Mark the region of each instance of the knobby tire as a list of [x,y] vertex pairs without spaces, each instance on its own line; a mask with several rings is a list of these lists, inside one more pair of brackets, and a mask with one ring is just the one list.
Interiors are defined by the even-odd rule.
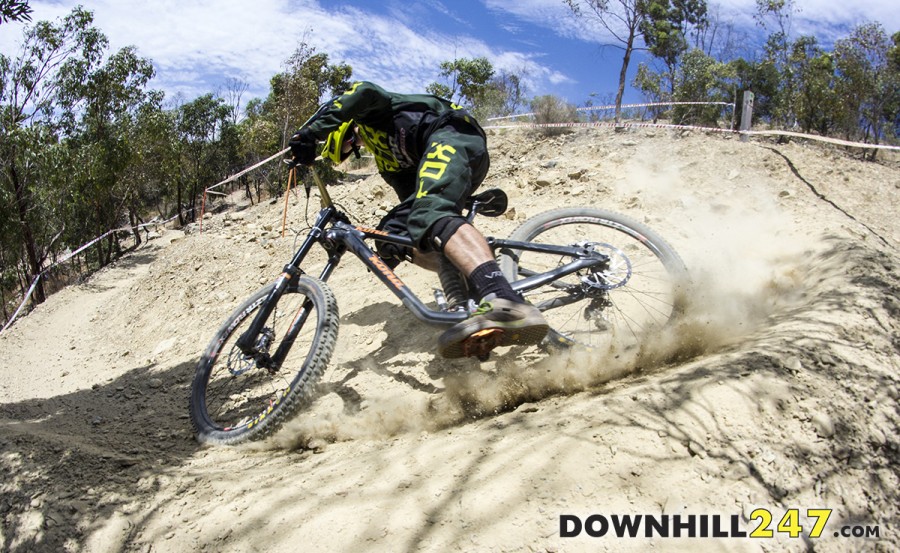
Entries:
[[[688,273],[679,255],[661,236],[647,226],[621,214],[601,209],[580,207],[551,210],[528,219],[509,236],[511,240],[552,244],[567,246],[582,242],[594,244],[599,251],[610,254],[621,267],[618,276],[612,270],[588,276],[595,280],[609,285],[610,289],[559,308],[549,306],[548,297],[566,297],[562,289],[575,290],[582,284],[586,272],[569,276],[525,294],[525,298],[537,306],[543,304],[542,310],[551,327],[544,345],[564,349],[573,346],[610,347],[614,341],[618,347],[630,347],[640,342],[647,333],[669,324],[683,311]],[[557,259],[548,254],[517,250],[500,254],[500,267],[510,281],[521,279],[520,269],[530,269],[536,272],[551,269],[572,259]]]
[[198,441],[209,444],[228,445],[263,439],[276,431],[300,409],[310,403],[313,398],[317,382],[321,377],[332,355],[337,338],[339,318],[337,303],[331,290],[324,282],[302,275],[282,296],[265,326],[271,337],[270,351],[275,351],[284,338],[288,329],[305,309],[311,307],[311,311],[281,368],[275,371],[265,369],[239,351],[235,344],[273,289],[274,283],[262,288],[237,308],[219,329],[201,358],[192,384],[189,408],[190,416]]

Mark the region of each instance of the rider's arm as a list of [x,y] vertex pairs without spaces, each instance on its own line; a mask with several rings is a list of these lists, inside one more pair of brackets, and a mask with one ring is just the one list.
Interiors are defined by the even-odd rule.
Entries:
[[382,87],[369,82],[361,81],[355,83],[343,94],[323,104],[317,112],[303,127],[308,129],[317,140],[323,140],[343,123],[351,120],[364,121],[381,117],[390,117],[391,103],[391,96]]

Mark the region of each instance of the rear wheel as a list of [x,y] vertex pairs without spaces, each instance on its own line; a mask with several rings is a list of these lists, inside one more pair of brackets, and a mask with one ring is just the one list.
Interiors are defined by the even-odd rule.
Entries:
[[218,444],[235,444],[263,438],[271,434],[312,399],[316,383],[327,365],[336,343],[339,317],[336,301],[331,290],[322,282],[303,275],[282,295],[257,340],[256,347],[264,356],[272,355],[289,335],[294,334],[295,338],[280,368],[265,368],[266,362],[245,354],[236,346],[236,342],[253,320],[257,312],[272,291],[274,284],[263,287],[233,312],[218,331],[201,358],[191,389],[190,416],[199,442]]
[[[540,308],[551,327],[544,344],[557,347],[583,346],[592,347],[630,347],[638,344],[647,334],[668,324],[683,308],[683,288],[687,280],[687,271],[678,254],[657,234],[646,226],[618,213],[592,208],[564,208],[543,213],[527,220],[510,236],[510,240],[577,247],[607,256],[609,260],[599,267],[579,271],[524,294],[526,299]],[[500,267],[511,282],[533,274],[547,271],[571,261],[572,257],[522,250],[500,251]]]

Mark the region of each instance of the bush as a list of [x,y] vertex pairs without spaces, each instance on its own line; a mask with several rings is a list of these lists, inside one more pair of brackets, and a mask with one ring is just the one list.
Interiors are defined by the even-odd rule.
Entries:
[[[531,109],[534,114],[535,122],[539,124],[552,124],[571,123],[577,121],[577,111],[575,106],[567,103],[562,99],[552,95],[536,96],[531,103]],[[541,127],[539,132],[547,136],[551,136],[571,132],[571,127]]]

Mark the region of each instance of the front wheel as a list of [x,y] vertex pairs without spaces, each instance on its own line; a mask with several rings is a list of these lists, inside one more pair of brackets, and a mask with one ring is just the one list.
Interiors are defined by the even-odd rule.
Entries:
[[[523,294],[527,300],[540,308],[551,327],[545,342],[548,346],[563,347],[575,346],[627,348],[638,344],[650,332],[666,325],[683,309],[683,288],[687,281],[687,271],[678,254],[657,233],[640,223],[620,214],[595,208],[578,207],[553,210],[528,219],[510,236],[510,240],[567,246],[576,246],[585,251],[598,253],[609,258],[603,265],[574,273]],[[570,257],[524,250],[501,251],[500,266],[507,278],[512,281],[549,270],[572,261]]]
[[274,283],[262,288],[235,310],[217,332],[201,358],[192,384],[189,409],[191,420],[199,442],[228,445],[261,439],[273,433],[300,408],[312,399],[315,387],[331,357],[337,337],[339,316],[336,299],[325,283],[303,275],[284,292],[256,340],[255,348],[265,359],[273,356],[287,339],[287,354],[279,367],[266,367],[272,363],[259,362],[257,357],[245,355],[235,344],[274,289]]

